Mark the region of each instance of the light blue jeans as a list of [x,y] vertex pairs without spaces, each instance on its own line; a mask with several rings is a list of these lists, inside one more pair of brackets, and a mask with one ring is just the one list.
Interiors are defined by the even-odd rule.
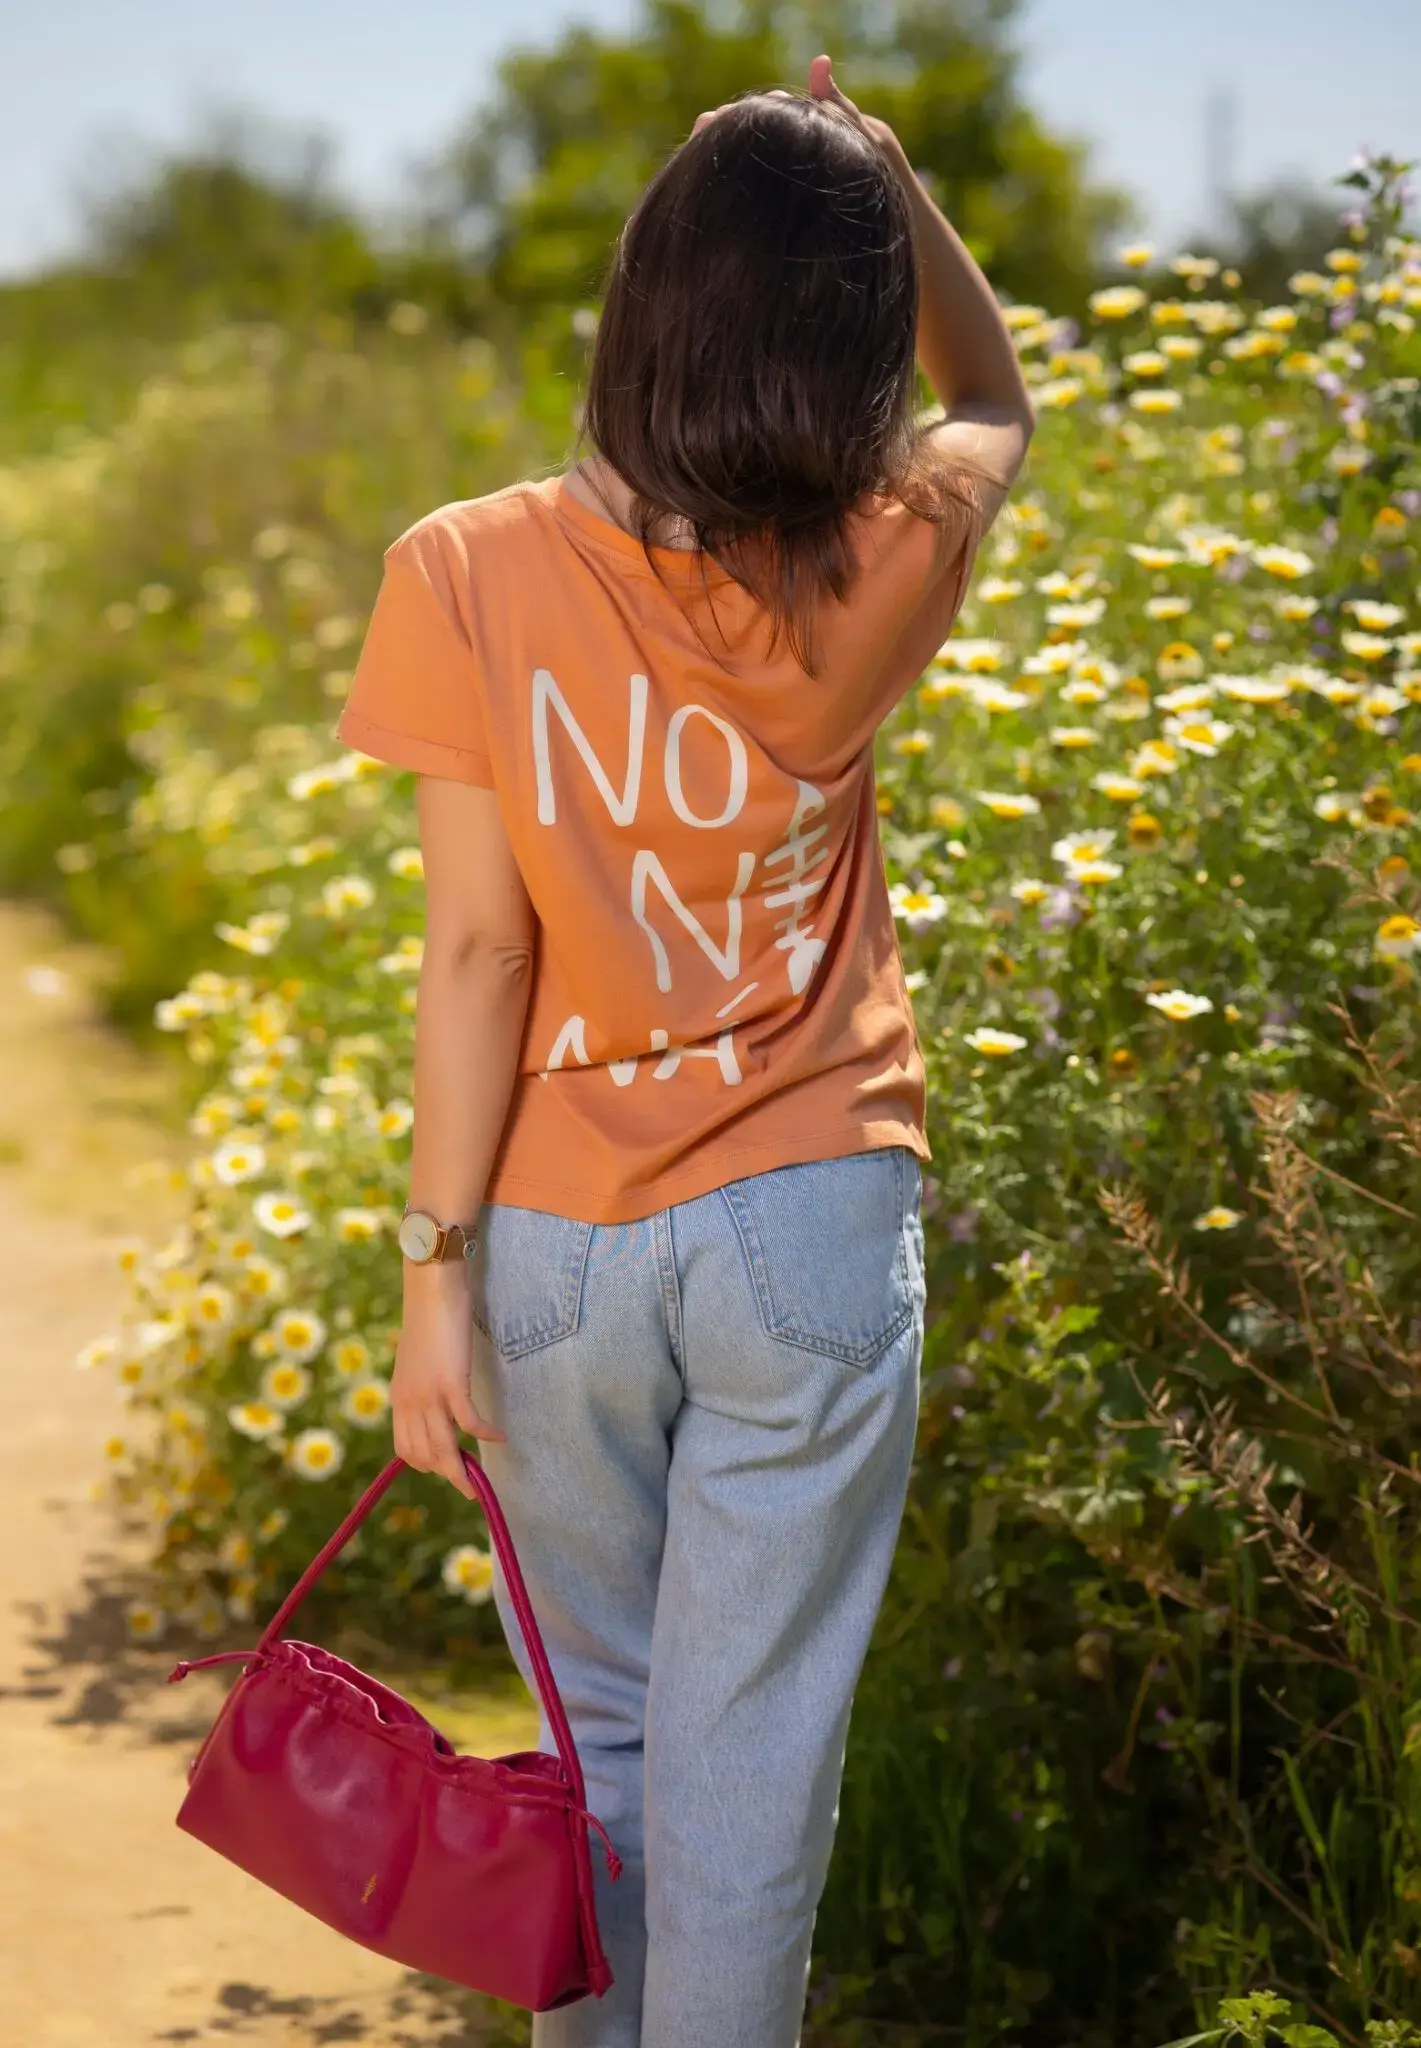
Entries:
[[[534,2048],[797,2048],[804,2013],[812,1932],[835,1832],[850,1710],[900,1527],[916,1432],[925,1298],[919,1161],[903,1147],[758,1172],[629,1224],[597,1225],[511,1205],[486,1203],[470,1277],[475,1327],[473,1394],[507,1438],[478,1451],[505,1511],[585,1772],[589,1800],[624,1863],[616,1884],[595,1853],[598,1917],[616,1983],[604,1995],[534,2018]],[[530,1685],[531,1671],[499,1572],[494,1595],[511,1652]]]

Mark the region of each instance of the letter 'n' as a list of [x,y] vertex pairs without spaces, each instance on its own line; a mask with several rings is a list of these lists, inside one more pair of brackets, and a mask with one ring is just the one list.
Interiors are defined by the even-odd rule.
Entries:
[[546,668],[536,668],[532,680],[532,734],[537,790],[537,814],[539,822],[549,826],[557,821],[549,745],[548,708],[551,703],[592,778],[615,824],[626,826],[636,818],[644,747],[649,681],[645,674],[633,674],[630,678],[627,761],[622,791],[619,797],[551,673]]

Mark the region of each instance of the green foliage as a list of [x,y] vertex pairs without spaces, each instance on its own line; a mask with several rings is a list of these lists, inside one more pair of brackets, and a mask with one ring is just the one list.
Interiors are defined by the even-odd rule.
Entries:
[[895,126],[914,165],[929,174],[937,196],[1003,292],[1044,297],[1065,311],[1076,310],[1093,267],[1097,235],[1122,217],[1117,198],[1085,188],[1081,150],[1049,137],[1022,104],[1007,32],[1016,8],[1000,4],[942,7],[845,0],[826,11],[797,0],[736,0],[715,8],[693,0],[650,0],[625,38],[574,27],[553,50],[514,54],[500,67],[501,94],[445,156],[443,221],[454,237],[482,251],[497,299],[532,314],[595,294],[621,223],[646,181],[688,133],[698,113],[752,89],[802,82],[813,53],[829,49],[851,99]]

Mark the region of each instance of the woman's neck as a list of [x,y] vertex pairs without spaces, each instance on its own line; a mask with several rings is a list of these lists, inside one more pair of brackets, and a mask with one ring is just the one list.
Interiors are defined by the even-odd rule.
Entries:
[[[580,502],[629,533],[635,531],[631,518],[633,494],[628,486],[604,458],[593,455],[564,473],[567,487]],[[673,516],[662,523],[669,528],[665,536],[652,529],[652,545],[690,550],[696,542],[688,521]]]

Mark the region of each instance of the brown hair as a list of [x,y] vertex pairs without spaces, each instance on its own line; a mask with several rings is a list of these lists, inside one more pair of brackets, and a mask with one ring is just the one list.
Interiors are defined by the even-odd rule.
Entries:
[[607,275],[577,443],[589,439],[632,492],[631,522],[657,575],[650,535],[670,513],[690,524],[701,569],[708,554],[767,609],[773,648],[783,630],[802,669],[818,674],[810,624],[826,590],[842,601],[853,577],[846,520],[868,494],[886,494],[938,524],[969,489],[922,459],[915,367],[918,283],[911,211],[896,172],[871,137],[809,95],[775,96],[744,94],[678,148],[647,186],[619,236]]

